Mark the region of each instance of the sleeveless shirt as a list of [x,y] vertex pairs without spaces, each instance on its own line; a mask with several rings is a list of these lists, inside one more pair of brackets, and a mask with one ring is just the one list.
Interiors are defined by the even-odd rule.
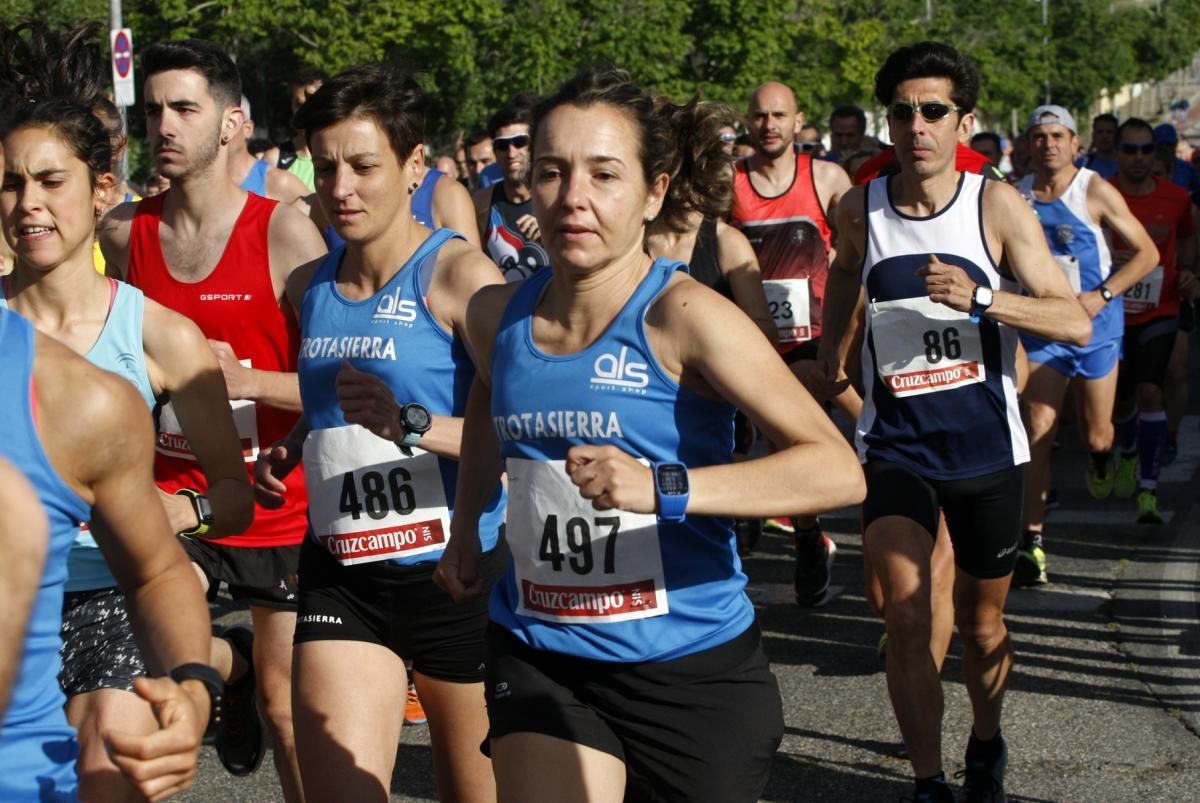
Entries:
[[89,508],[55,471],[38,437],[35,419],[33,369],[35,350],[35,327],[17,314],[2,308],[0,314],[0,419],[7,423],[0,442],[0,455],[20,470],[31,483],[50,523],[50,540],[44,568],[23,643],[23,651],[9,704],[0,727],[0,801],[40,801],[74,800],[77,781],[74,764],[79,750],[74,730],[67,722],[64,710],[66,700],[58,685],[60,634],[67,553],[78,532],[79,524],[89,517]]
[[267,162],[263,160],[255,160],[250,170],[240,185],[240,189],[245,191],[254,193],[263,197],[267,197],[267,177],[269,166]]
[[515,292],[504,313],[493,349],[491,413],[510,480],[506,535],[513,562],[493,591],[490,618],[532,648],[603,661],[665,661],[723,644],[746,630],[755,620],[729,519],[690,514],[682,523],[659,522],[656,515],[594,510],[565,474],[567,450],[578,444],[613,445],[645,462],[681,462],[692,468],[731,462],[734,408],[683,388],[666,374],[648,344],[644,324],[645,313],[683,264],[659,258],[602,336],[578,353],[559,355],[542,352],[532,338],[532,318],[537,302],[552,279],[551,269],[535,274]]
[[[458,462],[413,447],[409,458],[392,442],[380,438],[361,426],[345,423],[334,381],[344,362],[383,379],[399,404],[418,401],[434,415],[463,417],[475,370],[464,343],[444,330],[424,301],[441,246],[459,235],[443,227],[431,234],[406,263],[375,295],[363,300],[349,300],[337,290],[337,272],[345,250],[329,253],[315,274],[302,302],[299,377],[305,417],[311,430],[304,451],[309,497],[309,536],[345,565],[386,560],[399,565],[437,562],[444,550],[457,484]],[[498,484],[478,528],[484,551],[494,548],[503,516],[504,491]]]
[[1028,446],[1016,394],[1016,330],[983,316],[977,325],[966,314],[929,299],[923,278],[915,275],[933,253],[943,262],[961,267],[976,284],[1016,293],[1016,283],[1002,276],[988,251],[983,229],[983,176],[961,172],[956,195],[946,207],[930,217],[912,217],[895,210],[889,192],[894,176],[871,180],[867,190],[867,239],[862,274],[867,307],[866,328],[862,352],[863,406],[857,427],[856,443],[861,461],[880,460],[905,465],[920,475],[935,480],[958,480],[983,475],[1029,461]]
[[697,280],[733,301],[732,291],[727,278],[721,270],[718,257],[719,248],[717,232],[717,219],[705,217],[700,224],[692,254],[688,264],[688,272]]
[[[227,341],[239,359],[251,368],[279,372],[295,372],[299,337],[297,324],[281,310],[272,282],[269,264],[268,227],[277,202],[250,193],[223,253],[212,273],[200,282],[184,283],[169,275],[158,234],[164,194],[140,202],[132,224],[128,279],[151,299],[192,319],[209,339]],[[270,510],[256,504],[254,523],[247,532],[221,539],[222,547],[258,547],[294,545],[304,540],[306,500],[300,471],[290,477],[288,497],[281,509]],[[205,491],[206,481],[170,403],[163,406],[159,418],[155,468],[156,482],[170,494],[183,487]],[[258,450],[287,436],[298,415],[244,400],[231,400],[233,416],[251,479]]]

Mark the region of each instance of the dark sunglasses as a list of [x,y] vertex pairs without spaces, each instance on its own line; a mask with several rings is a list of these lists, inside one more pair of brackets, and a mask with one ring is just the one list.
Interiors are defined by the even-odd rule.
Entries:
[[815,150],[819,147],[820,143],[814,142],[805,142],[801,143],[798,143],[799,150],[802,152],[807,153],[811,152]]
[[492,139],[493,150],[507,150],[511,147],[518,149],[523,149],[529,146],[530,140],[530,134],[521,134],[512,136]]
[[1155,152],[1156,145],[1152,143],[1138,145],[1136,144],[1122,144],[1119,146],[1122,153],[1132,155],[1136,154],[1149,155]]
[[957,106],[940,102],[929,102],[918,104],[914,104],[902,101],[895,101],[888,107],[889,114],[895,121],[906,122],[913,120],[918,111],[923,119],[927,122],[935,122],[944,118],[952,112],[960,110]]

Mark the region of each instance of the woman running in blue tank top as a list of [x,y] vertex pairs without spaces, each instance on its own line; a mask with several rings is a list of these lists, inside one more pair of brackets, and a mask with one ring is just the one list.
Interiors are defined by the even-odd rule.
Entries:
[[[567,82],[534,112],[532,199],[552,268],[516,285],[483,289],[471,303],[468,335],[479,369],[464,429],[457,513],[437,578],[459,599],[482,593],[479,553],[484,534],[477,526],[501,469],[508,471],[507,535],[513,561],[491,596],[487,680],[490,749],[501,801],[754,801],[761,792],[784,728],[778,687],[766,661],[737,553],[731,518],[819,512],[861,500],[863,476],[848,445],[753,323],[729,301],[685,275],[678,263],[651,259],[643,249],[647,221],[687,214],[672,186],[682,168],[675,134],[653,98],[621,71],[587,71]],[[733,407],[740,408],[780,449],[765,459],[731,463]]]
[[[490,763],[478,748],[488,732],[482,684],[485,656],[486,600],[460,605],[433,583],[433,573],[448,538],[455,497],[463,422],[475,369],[464,342],[468,301],[481,287],[504,282],[496,267],[475,247],[448,229],[431,230],[413,218],[411,201],[421,182],[425,96],[413,79],[387,66],[368,66],[347,71],[328,81],[310,97],[296,119],[312,150],[319,203],[346,246],[293,272],[286,292],[302,323],[298,369],[304,417],[288,439],[265,454],[256,471],[260,502],[270,505],[283,500],[286,475],[303,455],[309,498],[309,530],[300,557],[300,604],[295,639],[293,690],[297,752],[305,796],[317,800],[387,801],[409,687],[404,659],[412,660],[413,679],[429,720],[435,774],[441,800],[490,802],[496,798]],[[481,507],[481,573],[490,584],[502,573],[508,556],[499,540],[505,493],[496,476]]]

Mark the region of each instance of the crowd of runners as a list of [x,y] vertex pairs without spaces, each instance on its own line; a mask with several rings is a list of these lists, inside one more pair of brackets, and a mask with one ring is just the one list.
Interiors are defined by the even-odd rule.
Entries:
[[[885,148],[854,104],[833,111],[826,145],[786,84],[763,82],[743,109],[664,97],[617,68],[588,68],[545,95],[519,94],[442,158],[425,147],[427,98],[413,77],[388,64],[294,75],[292,138],[261,152],[235,63],[216,45],[198,39],[152,43],[141,53],[145,122],[155,172],[140,190],[116,174],[125,143],[93,25],[64,32],[30,24],[0,28],[0,218],[10,253],[0,295],[0,539],[8,559],[1,566],[0,801],[162,800],[189,788],[206,737],[230,774],[250,775],[270,752],[286,801],[387,801],[402,726],[428,721],[437,794],[445,801],[757,801],[785,729],[779,687],[765,655],[742,564],[766,528],[795,539],[795,603],[807,609],[827,602],[835,550],[819,515],[861,503],[866,596],[885,623],[886,687],[913,768],[913,801],[1005,801],[1002,702],[1014,652],[1002,615],[1010,585],[1049,582],[1044,513],[1056,498],[1051,448],[1063,413],[1071,413],[1090,454],[1086,488],[1095,498],[1130,498],[1129,520],[1160,525],[1155,480],[1173,456],[1187,391],[1187,335],[1194,326],[1198,179],[1172,125],[1100,115],[1087,152],[1068,109],[1040,105],[1012,141],[977,129],[978,76],[965,54],[932,41],[899,48],[878,68],[874,101],[886,111]],[[941,667],[957,628],[973,720],[958,791],[943,772]],[[223,584],[253,624],[211,630],[207,607]]]

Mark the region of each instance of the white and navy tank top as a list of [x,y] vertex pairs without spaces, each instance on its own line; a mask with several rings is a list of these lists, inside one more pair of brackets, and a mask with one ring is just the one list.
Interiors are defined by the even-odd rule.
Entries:
[[533,274],[514,294],[506,309],[493,347],[491,412],[510,481],[506,536],[512,555],[511,567],[492,591],[490,619],[533,648],[601,661],[620,662],[669,660],[720,645],[743,633],[755,620],[729,519],[689,514],[683,523],[660,522],[655,515],[595,510],[572,483],[564,468],[568,450],[575,445],[612,445],[646,463],[671,461],[697,467],[730,463],[733,443],[733,407],[683,388],[666,374],[648,344],[644,324],[645,313],[683,264],[659,258],[602,336],[575,354],[555,355],[540,350],[532,338],[533,309],[552,279],[552,269]]
[[[1049,202],[1039,201],[1033,193],[1034,175],[1025,175],[1018,188],[1037,214],[1052,254],[1063,270],[1075,293],[1095,290],[1108,278],[1112,270],[1111,252],[1099,223],[1093,219],[1087,208],[1087,192],[1091,181],[1098,178],[1098,172],[1080,167],[1065,192],[1058,198]],[[1122,337],[1124,330],[1123,297],[1117,295],[1092,321],[1092,344]],[[1024,332],[1021,339],[1037,344],[1047,341]]]
[[[459,463],[413,447],[407,456],[394,442],[382,439],[363,427],[345,423],[334,383],[343,362],[383,379],[399,403],[420,402],[434,415],[462,417],[476,370],[462,341],[446,332],[428,308],[425,297],[441,246],[459,235],[445,228],[433,232],[388,283],[374,296],[358,301],[348,299],[337,290],[337,274],[345,248],[330,253],[319,267],[302,300],[298,374],[304,414],[310,430],[303,452],[309,502],[309,535],[343,565],[388,561],[398,565],[435,564],[445,549],[454,502]],[[484,551],[495,547],[504,510],[504,490],[498,485],[481,519],[478,529]]]
[[1017,400],[1015,363],[1016,331],[984,316],[977,325],[966,314],[929,299],[923,278],[916,275],[934,253],[943,262],[961,267],[976,284],[1016,293],[1016,282],[1001,275],[987,248],[983,227],[983,176],[962,172],[956,194],[946,207],[930,217],[911,217],[896,211],[890,198],[890,176],[868,183],[866,252],[862,269],[867,305],[866,332],[862,352],[864,403],[857,427],[856,443],[861,461],[881,460],[901,464],[932,480],[954,480],[983,475],[1026,462],[1029,450]]
[[[97,367],[115,373],[133,384],[150,409],[154,408],[155,400],[146,364],[143,341],[144,295],[138,288],[110,278],[110,294],[108,314],[100,335],[84,357]],[[69,554],[66,593],[115,587],[117,583],[92,535],[88,523],[83,523]],[[7,286],[0,296],[0,308],[7,309]]]

